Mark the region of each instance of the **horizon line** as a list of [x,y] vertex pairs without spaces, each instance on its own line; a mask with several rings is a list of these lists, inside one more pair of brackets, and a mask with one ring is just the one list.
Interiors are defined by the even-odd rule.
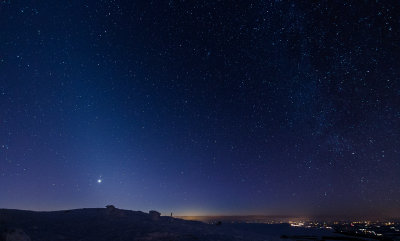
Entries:
[[[260,217],[283,218],[300,218],[309,219],[320,218],[341,219],[396,219],[400,219],[400,217],[390,216],[364,216],[356,215],[352,216],[348,215],[349,216],[341,215],[329,215],[325,214],[321,215],[298,215],[276,214],[215,214],[193,215],[178,215],[171,215],[174,217]],[[67,209],[47,210],[42,210],[10,208],[6,208],[0,207],[0,210],[14,210],[18,211],[41,212],[53,212],[66,211],[86,209],[108,209],[105,205],[104,207],[91,207],[71,208]],[[128,211],[140,212],[147,213],[152,210],[157,211],[157,209],[151,209],[147,211],[128,209],[126,209],[115,207],[116,209]],[[168,215],[160,215],[163,216],[171,216],[167,214]],[[368,220],[366,221],[372,221]]]

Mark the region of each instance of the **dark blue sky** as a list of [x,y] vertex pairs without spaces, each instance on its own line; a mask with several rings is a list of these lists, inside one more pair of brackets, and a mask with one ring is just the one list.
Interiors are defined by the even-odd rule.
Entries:
[[41,210],[50,210],[84,207],[100,207],[110,203],[122,208],[138,210],[158,209],[164,213],[191,214],[250,214],[400,216],[400,2],[396,1],[275,1],[126,1],[121,0],[95,1],[26,1],[0,0],[0,207]]

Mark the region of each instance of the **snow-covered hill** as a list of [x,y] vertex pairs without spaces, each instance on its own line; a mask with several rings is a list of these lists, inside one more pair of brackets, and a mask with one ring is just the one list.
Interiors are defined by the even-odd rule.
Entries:
[[[25,233],[33,241],[122,241],[141,240],[192,241],[196,240],[209,241],[213,240],[228,241],[251,241],[266,240],[275,241],[282,240],[281,235],[314,235],[317,240],[319,236],[332,234],[327,231],[323,231],[300,229],[295,229],[285,224],[272,225],[262,224],[232,224],[222,223],[222,225],[213,225],[195,221],[190,221],[164,216],[158,216],[157,212],[146,213],[138,211],[123,210],[112,207],[108,208],[96,208],[46,212],[39,212],[4,209],[0,209],[0,241],[23,241],[27,240],[23,233]],[[13,237],[10,233],[20,232],[20,236],[26,239],[20,239]]]

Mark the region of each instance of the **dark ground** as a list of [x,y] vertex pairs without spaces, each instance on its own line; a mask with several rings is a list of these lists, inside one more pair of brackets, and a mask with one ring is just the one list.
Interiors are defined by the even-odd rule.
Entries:
[[15,230],[22,230],[29,236],[32,241],[52,241],[56,240],[73,241],[105,241],[152,240],[178,241],[189,240],[230,240],[234,241],[241,240],[281,240],[282,234],[289,238],[293,237],[297,240],[302,240],[298,237],[312,237],[317,240],[323,236],[334,235],[328,231],[292,228],[287,224],[233,224],[223,223],[220,225],[213,225],[195,221],[190,221],[164,216],[152,216],[147,213],[142,212],[117,209],[97,208],[90,208],[86,209],[82,209],[48,212],[39,212],[5,209],[0,209],[0,230],[3,234]]

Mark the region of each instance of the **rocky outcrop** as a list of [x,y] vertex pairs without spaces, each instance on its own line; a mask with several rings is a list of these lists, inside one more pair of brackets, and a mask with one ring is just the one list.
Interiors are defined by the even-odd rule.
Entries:
[[117,208],[113,205],[108,205],[106,206],[107,210],[114,210]]
[[162,214],[156,211],[152,210],[150,211],[149,212],[150,218],[154,221],[156,221],[160,219],[160,215]]
[[117,208],[113,205],[107,205],[106,208],[106,213],[111,216],[116,217],[123,217],[127,214],[122,210]]

